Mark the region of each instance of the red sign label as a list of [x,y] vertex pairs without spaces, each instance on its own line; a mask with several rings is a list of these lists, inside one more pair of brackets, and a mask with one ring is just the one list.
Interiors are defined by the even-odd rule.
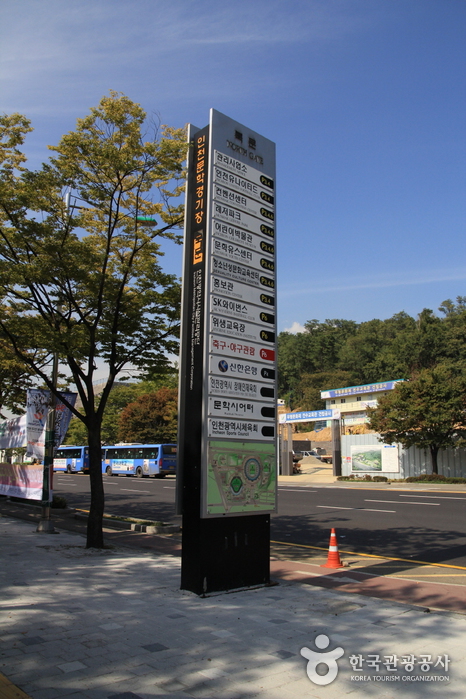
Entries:
[[274,361],[275,359],[275,351],[270,349],[266,349],[264,348],[260,350],[260,355],[261,359],[269,360],[270,361]]

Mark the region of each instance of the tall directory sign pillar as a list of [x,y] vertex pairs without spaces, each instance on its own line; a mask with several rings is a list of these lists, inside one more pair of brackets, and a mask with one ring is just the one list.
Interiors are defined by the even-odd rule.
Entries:
[[269,583],[270,514],[276,510],[277,468],[276,404],[276,291],[275,172],[275,145],[266,138],[215,110],[211,110],[209,125],[201,130],[190,125],[184,254],[177,494],[177,510],[183,516],[181,588],[199,593]]

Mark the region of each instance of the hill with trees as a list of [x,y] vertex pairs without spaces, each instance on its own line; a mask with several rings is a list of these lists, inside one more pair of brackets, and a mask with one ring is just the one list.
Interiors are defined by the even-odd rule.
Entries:
[[284,331],[278,335],[278,357],[279,395],[292,410],[312,410],[325,408],[324,402],[320,399],[320,391],[341,387],[398,379],[412,379],[425,369],[431,369],[443,364],[453,364],[461,368],[466,366],[466,297],[458,296],[455,303],[448,299],[439,305],[439,316],[429,309],[424,309],[416,319],[401,311],[385,321],[376,319],[361,323],[339,319],[322,321],[312,320],[307,322],[303,333],[293,334]]

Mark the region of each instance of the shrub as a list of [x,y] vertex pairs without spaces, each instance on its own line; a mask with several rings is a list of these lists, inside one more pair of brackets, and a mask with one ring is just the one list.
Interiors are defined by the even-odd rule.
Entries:
[[406,482],[427,482],[431,481],[435,482],[440,481],[445,481],[446,477],[440,474],[422,474],[420,475],[406,478]]
[[375,482],[387,482],[388,480],[388,478],[384,476],[375,475],[372,479]]
[[66,498],[61,496],[55,495],[53,495],[53,499],[51,503],[51,508],[58,509],[63,509],[67,508],[67,502]]
[[458,477],[447,477],[441,474],[421,474],[423,475],[412,477],[408,477],[405,482],[439,482],[445,484],[466,484],[466,478]]

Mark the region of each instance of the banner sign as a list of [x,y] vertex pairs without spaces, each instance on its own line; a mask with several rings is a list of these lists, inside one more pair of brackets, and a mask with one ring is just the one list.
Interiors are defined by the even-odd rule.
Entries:
[[351,469],[352,473],[358,473],[362,472],[369,473],[396,473],[400,471],[399,456],[399,452],[398,445],[390,445],[379,443],[371,445],[351,445]]
[[[27,456],[33,457],[43,461],[45,450],[45,437],[47,418],[52,402],[52,395],[50,391],[43,389],[30,389],[27,393],[27,412],[26,416],[27,424]],[[66,434],[71,417],[71,412],[69,408],[65,406],[63,402],[57,399],[55,409],[55,449],[61,444]],[[76,393],[62,393],[61,395],[74,407],[77,395]]]
[[19,448],[27,445],[27,423],[26,414],[0,423],[0,449]]
[[42,464],[12,464],[0,463],[0,494],[12,497],[17,497],[35,500],[42,500],[43,482],[43,468]]
[[279,424],[291,423],[310,422],[320,420],[329,420],[340,419],[340,411],[329,409],[326,410],[304,411],[293,413],[281,414],[279,417]]
[[358,395],[366,393],[371,393],[375,392],[393,390],[400,381],[404,381],[404,379],[399,379],[401,380],[390,381],[371,384],[358,386],[348,387],[324,391],[321,391],[321,399],[325,399],[350,396],[351,395]]
[[[276,510],[276,319],[275,144],[250,129],[215,110],[211,110],[209,126],[201,130],[191,126],[186,209],[180,387],[179,460],[180,468],[200,469],[202,518],[272,512]],[[177,485],[178,512],[182,514],[186,508],[182,505],[191,478],[186,471],[180,474]]]

